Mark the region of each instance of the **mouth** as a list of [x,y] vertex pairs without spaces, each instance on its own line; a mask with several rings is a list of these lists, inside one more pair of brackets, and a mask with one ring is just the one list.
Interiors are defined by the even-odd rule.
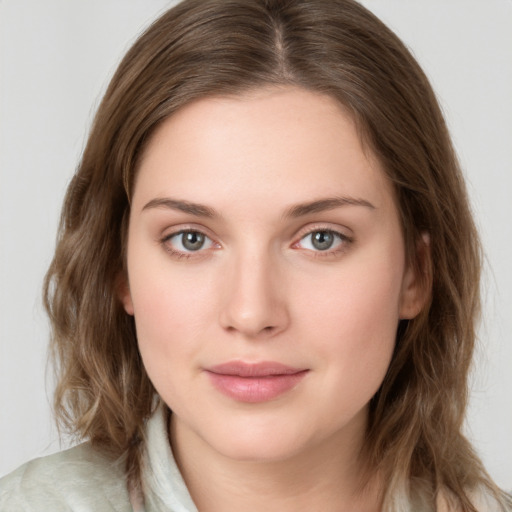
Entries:
[[297,386],[310,370],[292,367],[275,362],[245,363],[240,361],[232,361],[204,369],[215,389],[230,398],[240,402],[255,403],[273,400],[290,391]]

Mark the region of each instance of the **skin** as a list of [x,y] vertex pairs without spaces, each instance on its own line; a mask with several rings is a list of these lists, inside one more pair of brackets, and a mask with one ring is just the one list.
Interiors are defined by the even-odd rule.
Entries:
[[[205,98],[189,104],[161,125],[147,147],[135,183],[129,227],[127,254],[128,281],[120,296],[127,312],[135,316],[139,347],[147,372],[160,396],[173,411],[169,434],[177,463],[200,511],[233,510],[379,510],[378,484],[361,494],[358,489],[369,401],[378,389],[390,363],[399,319],[414,317],[424,304],[417,278],[406,264],[403,238],[392,187],[376,159],[362,146],[351,118],[333,98],[296,88],[264,88],[242,96]],[[232,360],[247,362],[274,361],[308,371],[294,388],[270,400],[257,403],[239,402],[219,392],[213,385],[205,369]],[[208,237],[200,250],[187,251],[183,245],[182,230],[200,232]],[[325,236],[325,231],[336,232],[331,249],[319,251],[312,241],[312,232]],[[346,198],[342,204],[322,203],[314,212],[297,206],[329,198]],[[203,205],[207,210],[182,211],[173,200]]]

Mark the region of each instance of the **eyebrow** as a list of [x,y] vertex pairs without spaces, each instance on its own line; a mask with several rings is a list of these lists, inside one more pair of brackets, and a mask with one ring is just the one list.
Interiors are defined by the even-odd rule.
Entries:
[[286,211],[284,217],[290,217],[295,218],[311,214],[334,209],[345,206],[359,206],[368,208],[372,210],[377,208],[367,200],[345,196],[338,196],[329,198],[321,199],[306,203],[298,204],[293,206]]
[[148,202],[142,209],[142,211],[154,208],[165,208],[184,212],[196,216],[201,217],[212,218],[220,215],[212,208],[204,205],[203,205],[187,201],[168,198],[155,198]]
[[[287,209],[282,217],[287,218],[295,218],[311,214],[334,209],[345,206],[359,206],[368,208],[374,210],[375,206],[367,200],[345,196],[341,197],[336,197],[326,198],[304,203],[297,204]],[[142,209],[142,211],[155,208],[165,208],[179,211],[200,217],[211,218],[220,217],[217,211],[209,206],[182,200],[167,198],[155,198],[148,202]]]

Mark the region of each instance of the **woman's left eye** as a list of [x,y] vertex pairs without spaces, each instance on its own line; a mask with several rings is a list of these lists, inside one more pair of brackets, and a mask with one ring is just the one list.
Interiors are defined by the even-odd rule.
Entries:
[[193,230],[184,230],[170,235],[164,239],[164,243],[168,246],[171,251],[184,254],[196,252],[212,248],[214,246],[214,242],[202,232]]
[[315,230],[302,237],[299,242],[301,248],[319,252],[329,251],[331,252],[340,249],[343,244],[349,242],[348,237],[332,230]]

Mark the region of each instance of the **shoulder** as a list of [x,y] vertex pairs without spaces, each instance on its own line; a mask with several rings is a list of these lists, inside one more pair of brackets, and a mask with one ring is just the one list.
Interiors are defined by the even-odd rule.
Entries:
[[122,466],[96,450],[88,442],[68,450],[31,461],[0,480],[0,512],[57,512],[66,511],[123,512],[131,509]]

